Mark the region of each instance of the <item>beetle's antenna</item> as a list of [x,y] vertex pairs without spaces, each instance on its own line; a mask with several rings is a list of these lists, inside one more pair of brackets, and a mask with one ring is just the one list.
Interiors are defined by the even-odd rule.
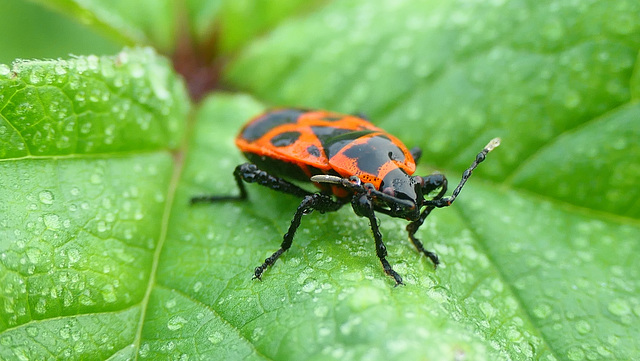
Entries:
[[379,191],[369,183],[362,185],[356,176],[355,179],[345,178],[329,175],[316,175],[309,178],[313,182],[341,185],[347,189],[354,190],[358,192],[366,192],[370,194],[374,197],[390,203],[402,204],[406,207],[411,207],[414,203],[394,197]]
[[464,171],[461,181],[452,193],[452,195],[448,197],[427,201],[424,204],[428,206],[443,207],[451,205],[455,200],[459,194],[462,188],[471,175],[473,171],[481,162],[485,160],[486,155],[491,151],[500,145],[500,138],[494,138],[485,146],[481,152],[477,154],[476,158],[469,168]]
[[332,184],[340,185],[347,189],[356,191],[357,192],[364,192],[365,190],[359,178],[355,176],[348,178],[344,178],[336,176],[328,175],[316,175],[309,178],[312,182]]
[[343,182],[343,178],[335,176],[329,175],[315,175],[310,178],[311,182],[321,183],[338,184],[342,184]]

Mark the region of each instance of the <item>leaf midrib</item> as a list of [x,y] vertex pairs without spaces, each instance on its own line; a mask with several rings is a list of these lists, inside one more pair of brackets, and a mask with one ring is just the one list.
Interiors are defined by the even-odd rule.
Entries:
[[141,343],[144,324],[151,294],[155,286],[158,267],[160,258],[165,240],[166,240],[169,227],[169,223],[177,189],[180,183],[185,161],[185,155],[187,151],[188,138],[186,135],[183,140],[183,144],[173,158],[174,167],[167,192],[167,196],[161,220],[159,238],[154,252],[148,281],[144,296],[140,302],[140,315],[134,339],[132,344],[135,352],[134,361],[137,361]]

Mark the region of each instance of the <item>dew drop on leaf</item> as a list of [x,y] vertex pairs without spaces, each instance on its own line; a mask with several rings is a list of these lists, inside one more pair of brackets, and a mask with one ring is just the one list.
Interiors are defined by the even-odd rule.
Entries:
[[60,225],[59,216],[55,214],[46,214],[43,219],[45,226],[50,229],[56,229],[60,228]]
[[199,281],[197,282],[193,285],[193,290],[194,292],[198,292],[202,287],[203,286],[202,282]]
[[46,299],[44,298],[40,298],[37,303],[36,302],[35,309],[36,313],[40,314],[44,314],[46,311]]
[[584,320],[581,320],[576,323],[576,327],[577,331],[581,334],[586,334],[590,332],[591,330],[591,326],[588,322]]
[[207,337],[208,341],[212,343],[213,344],[217,344],[221,342],[224,338],[224,335],[221,333],[217,331],[215,331],[212,333]]
[[41,191],[39,194],[39,199],[43,204],[47,204],[49,205],[53,203],[54,197],[51,191],[45,190],[46,191]]
[[42,252],[40,249],[36,248],[29,248],[26,252],[27,257],[30,263],[35,264],[39,263]]
[[165,307],[170,309],[171,308],[175,307],[177,303],[176,300],[177,299],[170,299],[165,303]]
[[533,310],[533,314],[537,317],[543,319],[547,317],[551,314],[552,309],[551,308],[548,304],[543,303],[536,306]]
[[167,323],[167,328],[172,331],[175,331],[182,328],[187,322],[187,321],[184,317],[180,316],[175,316],[171,318],[170,318],[168,322]]
[[10,67],[5,64],[0,64],[0,76],[5,76],[11,73]]
[[568,359],[573,361],[584,360],[585,356],[584,352],[581,348],[577,347],[573,346],[575,347],[570,348],[567,354]]
[[33,326],[30,326],[26,328],[27,334],[31,337],[36,337],[38,334],[38,328]]
[[609,303],[607,309],[613,314],[617,316],[624,316],[630,313],[631,309],[627,301],[623,299],[615,299]]

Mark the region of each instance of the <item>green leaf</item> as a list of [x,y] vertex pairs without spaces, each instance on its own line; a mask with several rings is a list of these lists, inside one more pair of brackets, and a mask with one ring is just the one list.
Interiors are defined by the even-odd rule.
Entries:
[[173,50],[177,36],[177,14],[178,7],[176,2],[169,0],[140,0],[136,1],[122,0],[34,0],[76,18],[84,23],[102,31],[108,35],[129,44],[137,44],[152,45],[165,52]]
[[[565,3],[512,1],[499,3],[417,2],[373,4],[361,1],[338,2],[308,17],[282,26],[243,53],[226,74],[230,81],[274,104],[292,104],[364,113],[409,144],[424,146],[423,163],[462,171],[481,147],[492,137],[501,136],[504,142],[478,170],[453,208],[430,215],[428,223],[439,232],[422,236],[445,260],[445,266],[437,271],[435,285],[446,290],[443,304],[451,318],[482,335],[502,356],[514,359],[629,359],[638,354],[638,329],[632,327],[640,316],[640,268],[632,258],[639,250],[640,230],[637,182],[640,178],[640,107],[637,103],[639,28],[640,5],[632,1]],[[391,258],[402,260],[410,258],[411,252]],[[386,238],[403,239],[402,231]]]
[[113,54],[121,48],[121,44],[116,44],[100,37],[96,32],[77,23],[71,22],[66,17],[43,8],[37,4],[20,0],[18,1],[6,1],[0,2],[0,33],[12,35],[0,37],[0,63],[9,63],[18,58],[25,59],[66,57],[70,54]]
[[135,336],[154,257],[162,234],[159,225],[165,211],[174,164],[170,151],[182,142],[185,118],[189,105],[182,83],[173,73],[166,62],[149,49],[124,50],[115,57],[79,57],[68,60],[19,62],[10,67],[0,65],[0,145],[0,280],[1,287],[0,331],[0,359],[63,358],[105,358],[117,351],[124,351]]
[[257,1],[251,0],[190,0],[186,1],[156,0],[133,1],[125,0],[34,0],[74,18],[112,37],[129,44],[140,44],[151,45],[168,54],[178,50],[178,40],[182,40],[184,46],[192,46],[205,52],[204,56],[209,57],[215,52],[230,53],[293,14],[306,12],[324,2],[323,0],[281,0],[276,2],[261,0]]
[[[640,228],[638,199],[640,111],[639,98],[640,3],[628,0],[569,3],[543,1],[454,2],[349,0],[336,2],[285,23],[241,52],[223,75],[230,84],[252,95],[213,94],[199,105],[187,127],[189,103],[182,85],[165,61],[148,50],[127,50],[112,58],[86,57],[0,66],[0,359],[210,359],[413,360],[428,359],[509,360],[630,360],[640,355],[640,268],[634,258],[640,251]],[[274,105],[317,107],[364,114],[411,146],[424,147],[420,175],[441,167],[452,185],[490,138],[501,135],[503,144],[478,168],[452,207],[434,211],[418,234],[428,248],[437,252],[443,262],[437,270],[406,241],[405,220],[379,216],[390,261],[407,284],[396,288],[380,267],[366,219],[356,217],[348,206],[332,214],[312,214],[304,218],[293,245],[259,282],[251,279],[253,268],[277,248],[299,200],[249,184],[250,201],[190,206],[189,199],[196,194],[236,194],[232,171],[243,159],[232,142],[241,124],[267,107],[255,97]],[[191,1],[189,11],[208,6],[221,23],[235,18],[214,3]],[[194,38],[211,30],[204,15]],[[154,22],[126,13],[127,22]],[[152,39],[141,26],[132,26],[146,39]],[[113,11],[132,11],[118,4]]]

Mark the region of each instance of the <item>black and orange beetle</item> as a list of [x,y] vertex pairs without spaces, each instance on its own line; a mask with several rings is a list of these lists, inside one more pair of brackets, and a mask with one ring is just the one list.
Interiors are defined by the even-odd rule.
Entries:
[[[437,255],[425,249],[421,241],[414,235],[434,208],[447,207],[453,203],[472,172],[501,141],[497,138],[491,140],[465,172],[451,196],[444,197],[447,187],[447,180],[443,174],[435,174],[424,177],[413,175],[421,152],[419,148],[409,149],[398,139],[359,116],[349,115],[320,110],[288,109],[276,109],[255,117],[246,124],[236,139],[237,145],[250,162],[237,166],[234,175],[240,192],[239,196],[199,196],[191,199],[192,203],[248,199],[243,182],[254,183],[302,198],[279,249],[255,268],[254,277],[260,279],[266,268],[273,264],[290,246],[303,216],[316,210],[322,213],[339,210],[345,203],[350,203],[356,215],[368,218],[375,241],[377,255],[381,262],[385,273],[393,278],[397,285],[402,283],[402,277],[395,272],[386,259],[387,253],[378,225],[375,211],[411,221],[407,227],[409,238],[416,248],[432,261],[436,268],[439,263]],[[313,182],[321,192],[310,192],[291,183],[283,178]],[[429,200],[424,197],[439,189],[438,193]]]

